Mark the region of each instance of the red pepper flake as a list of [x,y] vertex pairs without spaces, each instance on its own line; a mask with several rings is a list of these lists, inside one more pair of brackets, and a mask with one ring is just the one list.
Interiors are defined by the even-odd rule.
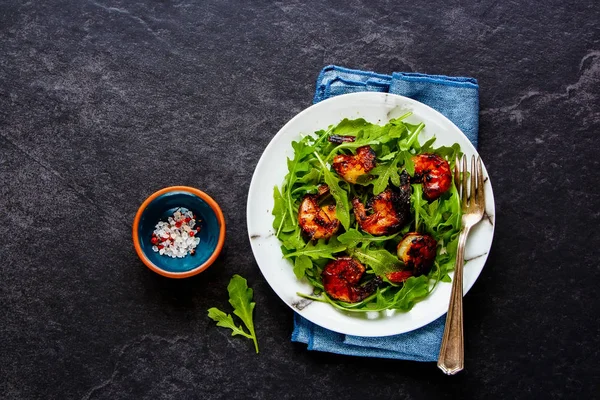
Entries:
[[151,237],[151,242],[152,244],[156,244],[158,243],[158,239],[157,237],[153,235],[152,239]]
[[200,227],[196,227],[196,231],[199,232],[200,231]]
[[164,245],[160,244],[156,247],[158,247],[158,249],[163,249],[164,247]]
[[189,234],[190,238],[191,237],[195,236],[195,232],[194,231],[190,231]]

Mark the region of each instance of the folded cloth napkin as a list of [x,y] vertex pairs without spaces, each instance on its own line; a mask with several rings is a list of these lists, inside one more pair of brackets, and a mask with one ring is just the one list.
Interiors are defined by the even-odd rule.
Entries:
[[[387,92],[406,96],[426,104],[440,112],[457,125],[475,146],[477,146],[479,101],[477,81],[473,78],[430,75],[415,73],[394,73],[390,76],[367,71],[354,70],[331,65],[324,68],[319,75],[315,95],[313,101],[317,103],[328,98],[343,94],[365,91]],[[308,344],[308,349],[348,355],[421,361],[437,361],[445,322],[445,315],[421,328],[404,334],[382,337],[361,337],[341,334],[321,328],[295,313],[292,341]]]

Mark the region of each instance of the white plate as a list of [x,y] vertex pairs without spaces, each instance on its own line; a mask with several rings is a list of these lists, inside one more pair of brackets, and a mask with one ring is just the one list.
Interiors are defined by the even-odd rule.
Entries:
[[[451,289],[451,283],[440,283],[428,297],[415,305],[409,313],[389,312],[372,316],[359,313],[344,313],[325,303],[307,301],[298,296],[297,292],[311,294],[312,285],[296,279],[291,261],[282,258],[280,242],[275,236],[272,227],[273,188],[282,184],[287,173],[286,157],[293,158],[292,141],[338,123],[345,118],[363,118],[370,122],[382,125],[408,111],[414,114],[406,120],[412,123],[423,121],[426,126],[419,137],[421,143],[435,135],[437,139],[434,147],[459,143],[463,152],[469,157],[478,153],[462,132],[451,121],[435,110],[417,101],[401,96],[383,93],[363,92],[334,97],[307,108],[289,121],[275,136],[266,148],[257,165],[249,189],[247,208],[247,225],[252,249],[259,267],[266,280],[280,298],[296,312],[316,324],[333,331],[346,334],[362,336],[386,336],[407,332],[424,326],[446,313],[448,307]],[[488,178],[485,185],[487,218],[471,230],[466,249],[465,259],[469,260],[464,269],[464,294],[470,289],[480,274],[492,244],[495,211],[493,194],[490,181]]]

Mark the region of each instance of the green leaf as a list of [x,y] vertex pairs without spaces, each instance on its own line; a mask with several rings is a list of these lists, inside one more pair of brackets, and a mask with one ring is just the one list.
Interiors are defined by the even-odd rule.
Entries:
[[422,216],[425,211],[423,209],[423,205],[426,201],[422,197],[422,184],[412,184],[411,200],[411,204],[415,214],[415,231],[421,232],[420,225],[423,218]]
[[246,279],[236,274],[231,279],[227,288],[229,295],[229,302],[234,308],[233,313],[241,320],[250,333],[246,333],[241,326],[236,327],[231,315],[227,314],[216,308],[212,308],[208,310],[208,316],[215,321],[217,321],[217,326],[225,327],[233,330],[231,335],[241,335],[253,340],[257,354],[259,352],[258,345],[253,322],[253,311],[256,303],[252,302],[253,294],[252,289],[248,288]]
[[284,199],[283,198],[278,187],[275,185],[273,196],[274,200],[274,204],[272,214],[274,217],[273,225],[273,229],[275,229],[276,235],[277,237],[283,226],[286,211]]
[[243,330],[242,326],[236,326],[231,315],[225,313],[217,308],[213,307],[208,310],[208,317],[217,322],[217,326],[228,328],[232,330],[232,336],[241,335],[251,339],[251,336]]
[[431,138],[421,146],[420,150],[424,153],[427,152],[431,152],[432,150],[432,144],[436,141],[436,137],[434,136]]
[[294,159],[292,160],[288,159],[287,164],[289,173],[286,176],[285,189],[282,195],[286,201],[288,219],[293,223],[294,221],[294,202],[291,195],[292,187],[295,181],[297,173],[300,172],[308,171],[309,165],[301,160],[313,151],[312,147],[307,145],[305,139],[298,142],[293,141],[292,146],[294,150]]
[[317,184],[319,183],[320,173],[319,169],[315,168],[311,168],[309,172],[302,176],[297,179],[296,182],[303,183]]
[[397,150],[396,152],[391,152],[385,156],[377,158],[381,161],[387,161],[395,159],[393,158],[398,154]]
[[375,308],[379,310],[382,310],[387,308],[389,303],[389,300],[384,296],[384,292],[379,288],[378,287],[376,294],[376,301]]
[[347,119],[342,120],[339,124],[332,129],[332,134],[336,135],[345,136],[356,136],[358,132],[362,131],[364,135],[366,130],[368,135],[371,130],[378,130],[382,128],[374,124],[368,122],[362,118],[350,120],[352,119]]
[[373,194],[377,195],[382,192],[386,189],[388,185],[390,180],[392,180],[392,183],[398,187],[400,186],[400,178],[398,169],[398,165],[401,160],[404,159],[404,152],[399,151],[390,163],[386,165],[382,164],[375,167],[370,173],[378,177],[373,181]]
[[412,158],[409,154],[404,158],[404,168],[410,176],[414,176],[415,172],[414,168],[415,168],[413,159]]
[[397,236],[401,232],[388,236],[373,236],[359,231],[355,229],[349,229],[348,231],[338,236],[338,240],[349,248],[353,248],[359,246],[357,245],[363,243],[380,242],[384,242],[388,240],[392,239]]
[[316,152],[315,154],[322,167],[322,171],[325,182],[328,186],[330,192],[336,203],[336,216],[344,228],[348,230],[350,223],[350,206],[347,192],[342,189],[339,184],[340,180],[329,170],[319,155]]
[[413,144],[418,141],[418,136],[425,126],[424,122],[417,125],[406,124],[406,125],[410,132],[408,136],[404,139],[398,142],[398,146],[401,150],[406,151],[410,149]]
[[355,229],[350,229],[337,237],[340,243],[347,245],[347,247],[351,248],[355,247],[360,243],[364,241],[364,237],[362,233]]
[[395,255],[384,249],[355,248],[350,252],[351,256],[355,257],[364,264],[372,268],[376,275],[384,276],[391,272],[397,271],[401,266],[401,264],[396,255]]
[[284,247],[289,251],[293,251],[304,248],[306,244],[302,237],[300,229],[296,224],[294,231],[280,235],[279,239],[281,240]]
[[323,239],[319,240],[316,242],[309,242],[304,248],[285,255],[284,257],[287,258],[302,256],[307,256],[315,260],[320,258],[335,259],[334,254],[339,253],[346,250],[346,245],[342,244],[334,237],[327,241]]
[[[426,149],[428,152],[432,152],[450,161],[450,163],[454,162],[456,156],[462,155],[461,151],[460,146],[456,143],[451,146],[441,146],[434,149],[430,147]],[[421,150],[424,152],[426,150]]]
[[394,302],[392,308],[400,310],[407,311],[411,309],[417,301],[428,295],[429,291],[429,287],[428,283],[429,279],[427,276],[423,275],[418,277],[411,277],[407,280],[404,283],[401,290],[397,292],[394,298]]
[[303,278],[304,277],[307,270],[311,269],[313,265],[312,262],[309,257],[305,255],[297,256],[294,262],[294,270],[293,268],[294,273],[299,280]]
[[256,351],[258,354],[258,345],[254,328],[253,319],[253,311],[256,303],[252,302],[253,296],[253,289],[248,288],[246,279],[237,274],[232,277],[227,288],[229,293],[229,302],[234,308],[234,314],[240,318],[249,331],[254,341]]

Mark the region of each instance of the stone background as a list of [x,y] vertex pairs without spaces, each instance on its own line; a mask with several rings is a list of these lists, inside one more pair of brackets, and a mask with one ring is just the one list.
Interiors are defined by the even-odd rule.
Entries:
[[[600,2],[433,1],[424,6],[402,1],[188,1],[25,1],[7,0],[0,3],[0,395],[4,399],[251,399],[592,398],[600,392],[598,299],[599,255],[600,13]],[[265,282],[253,258],[246,231],[245,206],[251,174],[265,146],[287,120],[310,105],[319,69],[330,64],[381,72],[405,71],[477,77],[481,87],[480,151],[492,179],[497,203],[495,241],[485,269],[465,300],[466,372],[446,378],[433,363],[364,359],[307,351],[304,345],[291,343],[292,313]],[[131,223],[139,203],[157,189],[175,184],[195,186],[212,195],[222,205],[228,224],[226,245],[219,261],[200,276],[182,281],[167,280],[148,270],[137,258],[131,244]],[[205,316],[209,306],[227,307],[226,285],[233,273],[241,273],[255,290],[256,317],[261,353],[255,356],[250,341],[232,337]]]

